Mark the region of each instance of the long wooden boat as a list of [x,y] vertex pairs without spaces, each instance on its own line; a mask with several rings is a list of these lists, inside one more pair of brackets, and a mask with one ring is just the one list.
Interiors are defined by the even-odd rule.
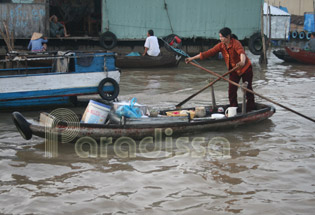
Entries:
[[290,56],[296,60],[302,63],[309,64],[315,64],[315,53],[310,51],[306,51],[302,49],[293,47],[285,47],[285,49]]
[[279,50],[274,50],[273,53],[275,56],[282,60],[286,62],[290,62],[294,63],[298,62],[298,61],[289,55],[286,51],[286,50],[281,49]]
[[162,55],[154,57],[150,56],[135,56],[117,55],[116,58],[116,66],[119,68],[149,68],[170,67],[177,67],[181,59],[181,55],[166,54],[162,54]]
[[[90,52],[68,52],[61,55],[50,57],[38,54],[37,57],[32,56],[17,56],[13,59],[1,60],[2,66],[0,70],[0,109],[5,110],[15,108],[28,108],[52,105],[63,105],[75,102],[78,95],[99,94],[105,99],[112,100],[116,98],[119,92],[120,70],[115,67],[115,53],[98,52],[100,53]],[[49,61],[53,62],[47,66],[41,64]],[[40,63],[36,65],[36,61]],[[32,64],[35,66],[28,66]]]
[[[138,140],[147,137],[154,137],[156,131],[164,133],[167,132],[173,135],[185,134],[193,132],[212,131],[219,129],[235,128],[235,127],[252,123],[257,123],[270,117],[275,113],[275,109],[273,106],[262,104],[256,104],[256,110],[242,114],[240,105],[239,110],[236,116],[219,118],[213,116],[219,115],[216,107],[213,111],[211,106],[205,107],[206,113],[204,117],[196,117],[192,118],[190,114],[186,114],[189,116],[168,116],[169,112],[175,110],[164,110],[160,111],[158,117],[136,118],[119,118],[112,113],[110,113],[108,117],[109,119],[106,124],[91,124],[81,123],[78,118],[69,122],[61,119],[57,119],[50,114],[44,113],[40,113],[40,121],[28,120],[20,113],[16,112],[12,113],[13,120],[22,137],[28,140],[32,138],[32,135],[38,136],[44,138],[50,135],[61,139],[63,134],[75,134],[73,137],[73,141],[81,138],[88,137],[98,140],[102,138],[111,138],[116,139],[122,137],[126,137]],[[196,108],[187,108],[186,111],[194,111]],[[221,107],[225,109],[229,106],[226,105]],[[76,117],[67,117],[73,119]]]

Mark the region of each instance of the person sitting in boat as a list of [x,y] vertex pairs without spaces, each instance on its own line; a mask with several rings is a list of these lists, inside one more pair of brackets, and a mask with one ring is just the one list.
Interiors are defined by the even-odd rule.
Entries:
[[315,32],[313,32],[311,33],[311,37],[310,39],[306,44],[305,48],[303,49],[308,50],[312,52],[315,52]]
[[[253,74],[251,62],[246,55],[243,47],[241,44],[232,33],[230,28],[224,27],[219,32],[219,37],[221,42],[216,45],[212,48],[195,56],[184,59],[186,63],[188,63],[196,59],[200,59],[202,60],[215,55],[220,52],[222,52],[223,57],[228,68],[230,70],[238,65],[239,68],[231,73],[229,79],[234,82],[239,83],[240,79],[244,82],[248,82],[247,88],[252,90],[252,84]],[[233,107],[238,107],[237,95],[237,91],[238,87],[233,85],[230,82],[228,91],[230,106]],[[248,111],[255,110],[254,94],[247,92],[246,95],[247,100],[246,109]]]
[[145,49],[143,55],[143,56],[147,55],[152,56],[158,56],[160,53],[159,45],[158,40],[156,36],[154,36],[154,34],[153,30],[149,30],[147,33],[147,37],[145,41],[144,47]]
[[69,35],[71,34],[67,34],[67,31],[65,25],[64,25],[59,22],[58,23],[58,19],[56,15],[52,15],[49,19],[50,23],[50,36],[52,37],[56,37],[58,38],[62,36],[67,37],[71,36]]
[[43,35],[41,33],[35,32],[34,32],[30,41],[28,45],[28,50],[31,50],[33,52],[39,52],[46,51],[47,49],[47,45],[46,43],[48,42],[47,37],[42,38]]

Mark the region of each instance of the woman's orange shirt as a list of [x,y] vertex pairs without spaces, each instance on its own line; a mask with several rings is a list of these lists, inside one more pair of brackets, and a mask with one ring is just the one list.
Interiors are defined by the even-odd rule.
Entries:
[[204,52],[200,52],[200,59],[202,60],[209,57],[213,56],[218,53],[221,52],[225,61],[226,65],[229,70],[235,67],[238,62],[240,62],[240,55],[243,54],[246,56],[245,66],[235,72],[240,76],[247,71],[246,70],[249,68],[250,64],[251,66],[251,62],[249,59],[246,55],[243,47],[239,41],[232,38],[231,37],[230,43],[228,47],[222,42],[219,43],[212,48]]

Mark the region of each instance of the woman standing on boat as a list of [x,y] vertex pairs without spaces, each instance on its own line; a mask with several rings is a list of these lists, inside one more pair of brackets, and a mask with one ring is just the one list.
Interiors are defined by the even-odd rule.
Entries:
[[[227,66],[229,70],[238,65],[239,69],[231,73],[229,79],[234,82],[239,83],[240,79],[244,82],[248,82],[248,89],[252,90],[252,83],[253,75],[251,62],[246,55],[243,47],[239,41],[237,40],[235,35],[233,35],[230,28],[224,27],[219,32],[220,40],[221,42],[216,45],[212,48],[195,56],[184,59],[186,63],[188,63],[193,60],[198,59],[202,60],[215,55],[220,52],[222,53],[224,59]],[[233,85],[229,82],[229,91],[228,89],[230,105],[232,107],[238,107],[237,96],[237,91],[238,87]],[[246,106],[246,110],[250,111],[255,109],[254,95],[252,93],[246,92],[247,103]]]

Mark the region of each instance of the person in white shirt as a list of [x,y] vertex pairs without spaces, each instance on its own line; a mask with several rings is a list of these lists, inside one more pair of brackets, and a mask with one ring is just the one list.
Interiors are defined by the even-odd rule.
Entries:
[[144,46],[145,49],[143,55],[144,57],[146,54],[150,56],[158,56],[160,53],[159,45],[158,40],[156,36],[154,36],[154,34],[153,30],[149,30],[147,33],[147,37]]

